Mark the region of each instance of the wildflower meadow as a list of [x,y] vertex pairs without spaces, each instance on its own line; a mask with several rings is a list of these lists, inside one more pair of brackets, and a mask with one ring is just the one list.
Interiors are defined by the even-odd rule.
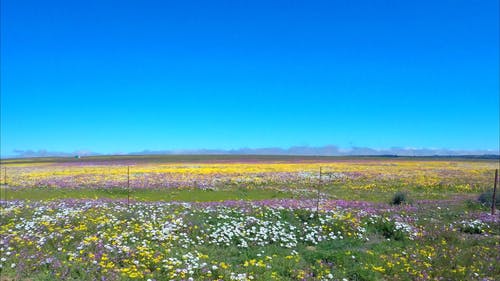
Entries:
[[[164,162],[145,159],[95,159],[36,162],[6,162],[2,171],[2,215],[0,219],[0,272],[3,280],[335,280],[498,280],[500,273],[500,215],[490,213],[490,206],[477,200],[480,194],[489,190],[493,184],[492,171],[498,163],[490,160],[334,159],[233,159],[224,162],[215,158],[206,160]],[[390,201],[396,192],[403,194],[396,203]]]

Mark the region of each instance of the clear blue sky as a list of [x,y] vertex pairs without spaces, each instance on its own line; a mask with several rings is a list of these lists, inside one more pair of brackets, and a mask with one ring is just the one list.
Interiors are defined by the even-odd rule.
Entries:
[[385,148],[392,146],[461,149],[499,149],[499,9],[497,0],[347,1],[52,1],[2,0],[1,19],[1,155],[12,155],[14,149],[45,149],[53,151],[73,151],[83,149],[105,153],[176,149],[261,147],[302,145],[319,146],[331,144],[343,147],[358,146]]

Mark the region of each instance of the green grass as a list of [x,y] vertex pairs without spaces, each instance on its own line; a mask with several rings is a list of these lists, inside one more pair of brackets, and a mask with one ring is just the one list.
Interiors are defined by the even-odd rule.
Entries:
[[[375,190],[368,191],[364,190],[359,190],[347,188],[337,188],[333,189],[325,189],[321,191],[326,194],[327,194],[330,199],[352,200],[359,201],[379,202],[384,203],[390,203],[393,197],[397,191]],[[425,191],[427,192],[412,190],[407,190],[403,189],[407,196],[408,202],[410,204],[417,200],[444,200],[459,197],[477,198],[480,193],[464,193],[449,191]]]
[[[258,200],[292,198],[298,199],[315,198],[317,193],[315,188],[303,189],[299,192],[292,188],[288,190],[280,190],[276,188],[262,186],[246,188],[247,187],[239,187],[229,186],[219,190],[185,189],[131,189],[130,194],[130,199],[138,201],[172,201],[203,202],[229,200]],[[40,188],[10,188],[0,187],[0,198],[3,200],[45,200],[68,199],[127,199],[128,193],[126,188],[105,188],[91,189],[87,188],[75,189],[39,187]],[[321,189],[322,197],[330,199],[363,201],[385,203],[390,203],[392,198],[396,192],[391,190],[364,190],[352,189],[348,187],[340,187],[328,186]],[[439,200],[452,199],[457,197],[470,199],[475,201],[478,197],[480,193],[462,193],[450,191],[421,191],[409,189],[411,190],[404,190],[407,195],[409,205],[418,200]]]
[[[130,199],[138,201],[175,201],[202,202],[228,200],[256,200],[286,198],[294,198],[293,194],[270,189],[241,189],[224,190],[216,191],[212,190],[190,189],[133,189],[130,193]],[[16,189],[0,188],[1,198],[9,200],[44,200],[67,199],[127,199],[128,195],[128,191],[124,188],[94,189],[73,189],[51,188],[26,188]]]

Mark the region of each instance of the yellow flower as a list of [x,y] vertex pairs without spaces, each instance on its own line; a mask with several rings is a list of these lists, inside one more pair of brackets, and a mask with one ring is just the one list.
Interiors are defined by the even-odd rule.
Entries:
[[373,270],[378,272],[385,273],[386,270],[382,267],[381,266],[377,267],[376,266],[372,266],[372,268]]
[[227,263],[223,262],[220,262],[219,266],[224,269],[226,269],[230,267]]

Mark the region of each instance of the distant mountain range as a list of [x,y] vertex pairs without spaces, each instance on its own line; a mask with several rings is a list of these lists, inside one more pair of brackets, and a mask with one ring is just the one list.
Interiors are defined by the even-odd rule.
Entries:
[[[384,156],[388,157],[405,156],[452,156],[456,157],[465,156],[477,158],[499,158],[500,152],[492,150],[463,150],[441,149],[415,148],[403,148],[395,147],[387,149],[376,149],[365,147],[354,147],[347,149],[340,148],[332,145],[318,147],[304,146],[295,146],[288,148],[271,147],[263,148],[244,148],[228,150],[220,149],[166,150],[146,150],[137,152],[125,153],[110,153],[109,155],[286,155],[309,156]],[[83,150],[71,152],[62,152],[42,150],[15,150],[13,155],[5,158],[47,157],[93,156],[102,155],[108,155],[106,154]]]

